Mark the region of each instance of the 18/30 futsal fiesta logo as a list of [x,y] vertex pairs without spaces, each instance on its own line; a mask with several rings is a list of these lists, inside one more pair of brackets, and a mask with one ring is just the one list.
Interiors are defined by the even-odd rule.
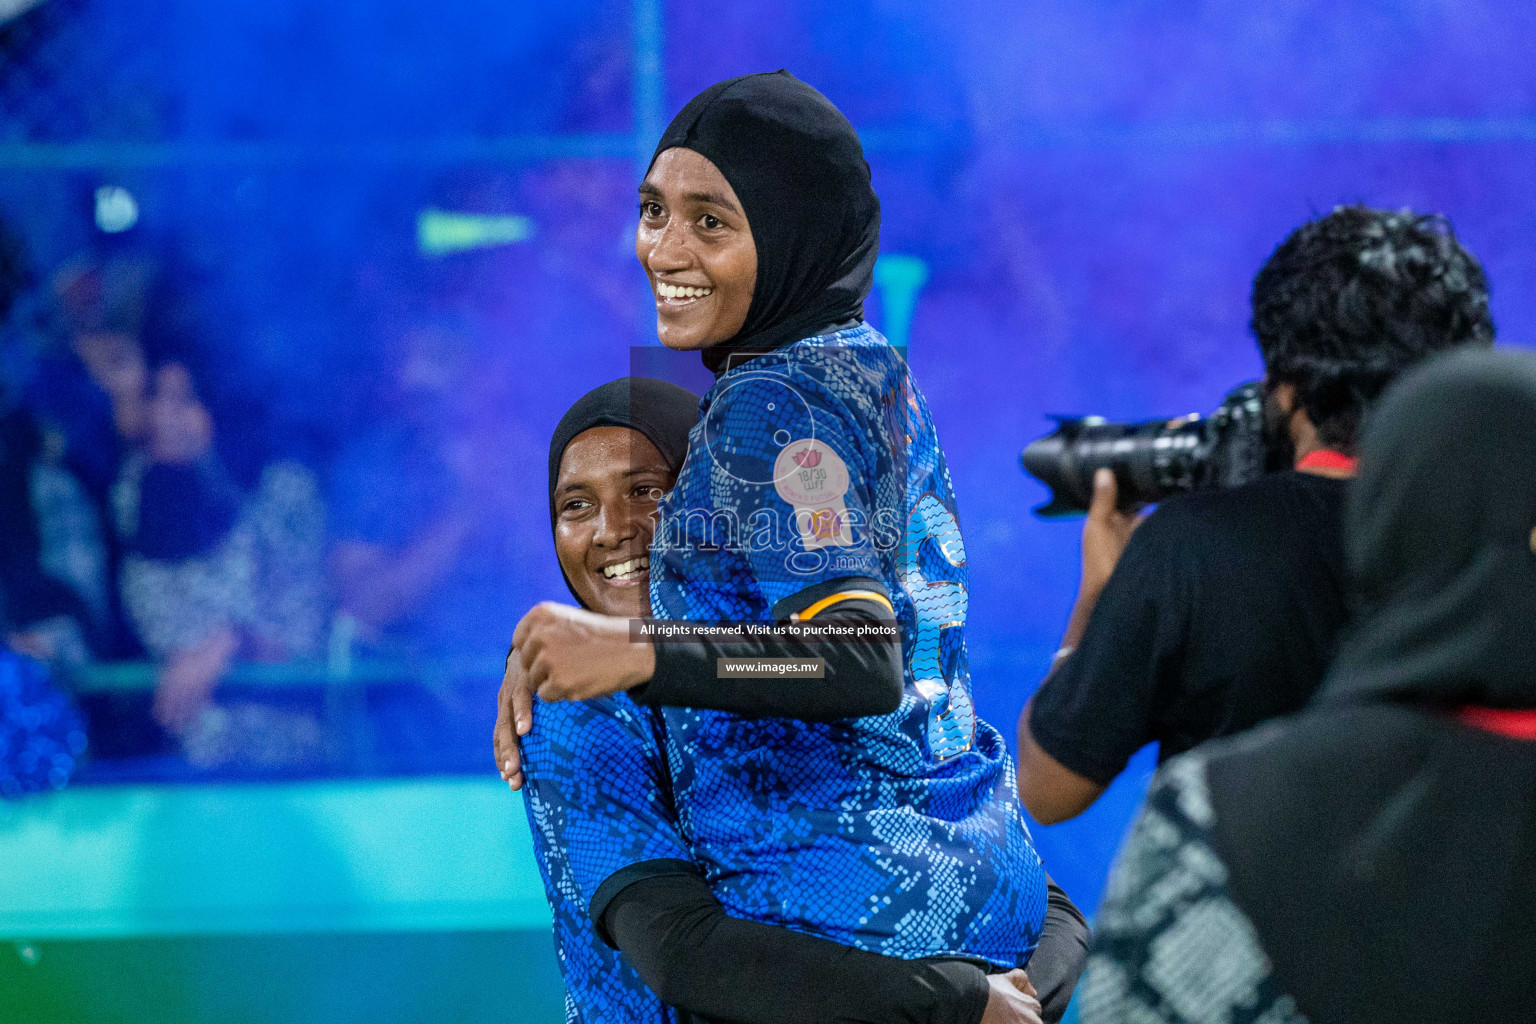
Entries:
[[[786,577],[817,575],[840,567],[859,573],[872,571],[871,558],[901,551],[905,524],[901,510],[885,506],[869,512],[858,506],[848,508],[847,497],[853,481],[848,464],[829,443],[811,436],[792,437],[776,454],[768,480],[755,481],[716,471],[709,485],[717,498],[727,492],[737,500],[707,510],[683,507],[662,514],[652,551],[734,551],[749,555],[760,570],[764,568],[763,554],[780,553]],[[775,494],[789,509],[767,497]]]
[[775,462],[773,473],[775,490],[794,510],[795,527],[804,548],[810,550],[832,546],[850,546],[854,544],[849,512],[844,499],[851,483],[847,463],[827,444],[813,438],[801,438],[783,447]]
[[[691,455],[669,500],[663,501],[652,553],[737,552],[749,556],[755,570],[789,580],[843,570],[852,575],[869,574],[900,550],[906,524],[901,505],[903,469],[897,464],[872,471],[893,479],[871,480],[871,468],[848,465],[856,452],[842,452],[825,436],[827,421],[818,422],[809,403],[781,367],[740,371],[713,397],[698,428],[707,458]],[[835,358],[834,353],[818,352],[824,362]],[[850,507],[850,490],[859,496]]]

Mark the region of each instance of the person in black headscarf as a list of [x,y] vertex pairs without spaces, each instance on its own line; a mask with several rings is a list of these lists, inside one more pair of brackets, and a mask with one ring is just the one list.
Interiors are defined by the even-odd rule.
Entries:
[[1348,503],[1345,538],[1355,617],[1328,677],[1309,711],[1166,764],[1112,876],[1082,992],[1084,1024],[1137,1020],[1344,1024],[1439,1022],[1486,1024],[1531,1019],[1536,998],[1536,595],[1536,355],[1497,350],[1445,356],[1415,372],[1389,393],[1366,434],[1359,476]]
[[[605,384],[584,395],[563,415],[550,442],[548,466],[550,517],[563,577],[573,596],[586,608],[622,618],[648,615],[649,530],[641,523],[642,542],[607,556],[598,554],[613,546],[600,537],[586,537],[572,525],[591,516],[562,516],[561,501],[571,492],[590,492],[592,475],[613,474],[639,492],[642,513],[649,517],[660,494],[670,488],[686,456],[689,432],[698,417],[697,396],[675,384],[647,378],[627,377]],[[561,486],[561,472],[578,437],[583,451],[589,446],[600,445],[581,461],[592,468]],[[599,511],[593,494],[585,493],[577,512]],[[621,565],[612,560],[627,555]]]
[[[1004,971],[1026,963],[1047,913],[1047,882],[1013,793],[1006,743],[975,714],[964,650],[966,570],[950,481],[929,412],[899,353],[861,319],[878,249],[879,207],[857,135],[845,117],[817,90],[782,72],[731,79],[692,99],[665,132],[641,188],[637,253],[653,287],[660,340],[672,350],[698,350],[716,374],[677,483],[659,505],[662,526],[650,554],[652,614],[663,620],[827,624],[827,633],[875,635],[873,643],[796,638],[632,642],[628,625],[547,601],[527,613],[514,634],[515,661],[544,700],[584,700],[622,692],[666,715],[676,800],[690,823],[690,843],[718,880],[717,894],[746,917],[909,957],[974,958]],[[819,672],[815,682],[721,673],[721,659],[797,658]],[[965,865],[955,885],[947,864]]]
[[25,409],[0,406],[0,638],[18,651],[46,662],[69,665],[89,659],[92,617],[81,592],[59,577],[57,564],[49,566],[43,539],[44,523],[39,508],[37,478],[39,467],[63,474],[45,455],[43,432]]
[[[767,1024],[855,1019],[866,1022],[1012,1022],[1038,1019],[1010,1012],[1014,1002],[1034,1002],[1001,977],[990,981],[981,967],[960,961],[901,960],[728,915],[688,853],[672,803],[661,751],[665,745],[659,715],[619,695],[592,701],[532,705],[514,683],[515,658],[502,693],[493,743],[498,767],[514,789],[524,788],[535,848],[555,919],[555,937],[569,994],[582,1020],[662,1019],[660,998],[686,1012]],[[588,392],[564,415],[551,439],[549,461],[550,513],[559,565],[571,593],[584,608],[623,619],[648,615],[648,555],[657,498],[671,486],[686,454],[689,430],[697,418],[697,396],[666,382],[626,377]],[[1079,940],[1059,889],[1051,897],[1058,920],[1044,941],[1073,948]],[[519,752],[517,734],[528,736]]]
[[[858,327],[885,349],[884,340],[863,325],[863,300],[871,287],[878,248],[879,206],[857,135],[842,114],[817,91],[783,71],[738,77],[710,87],[687,104],[664,133],[641,188],[637,253],[653,287],[660,340],[674,350],[697,350],[722,380],[703,401],[720,418],[727,408],[713,397],[726,388],[726,371],[800,340],[820,339],[826,351],[839,348],[839,331]],[[576,649],[595,638],[570,620],[554,606],[540,605],[519,626],[525,662],[533,669],[534,650],[570,652],[579,663],[604,666],[605,678],[562,686],[568,675],[558,670],[551,685],[543,660],[533,674],[546,699],[582,697],[629,688],[651,675],[642,698],[652,705],[696,706],[825,722],[890,712],[903,689],[899,644],[848,644],[824,651],[831,686],[800,688],[789,702],[778,688],[715,678],[716,655],[790,655],[808,652],[748,643],[728,651],[699,647],[681,665],[669,657],[668,672],[635,668],[627,631],[609,627],[616,657],[594,661]],[[890,611],[889,600],[841,600],[826,618],[879,619]],[[797,438],[820,426],[808,420],[786,424]],[[785,605],[775,610],[784,618],[796,610]],[[825,595],[807,595],[806,608]]]
[[705,90],[687,104],[663,134],[640,192],[642,214],[635,247],[655,293],[659,337],[674,350],[701,350],[706,365],[716,372],[797,340],[861,322],[878,252],[880,208],[859,141],[842,115],[816,91],[783,72],[725,80]]

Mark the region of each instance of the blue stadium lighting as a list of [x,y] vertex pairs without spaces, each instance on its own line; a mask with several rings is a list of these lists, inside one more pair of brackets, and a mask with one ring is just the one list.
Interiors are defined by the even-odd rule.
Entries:
[[129,230],[138,222],[139,214],[138,203],[129,191],[119,186],[102,186],[97,189],[95,195],[95,223],[102,232],[110,234],[120,233]]
[[882,313],[882,326],[889,341],[897,348],[907,349],[918,295],[929,276],[928,266],[922,258],[901,254],[885,254],[878,259],[874,273],[874,281],[879,293]]
[[417,239],[419,252],[428,256],[442,256],[461,251],[494,247],[524,241],[533,236],[535,228],[532,218],[515,215],[484,215],[457,213],[429,209],[419,212],[417,220]]

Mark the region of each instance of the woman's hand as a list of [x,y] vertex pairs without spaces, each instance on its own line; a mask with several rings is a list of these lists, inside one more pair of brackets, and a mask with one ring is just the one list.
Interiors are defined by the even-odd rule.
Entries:
[[514,791],[520,789],[525,783],[522,767],[519,737],[527,734],[531,728],[533,691],[530,687],[518,653],[515,649],[508,652],[503,681],[498,697],[498,713],[493,735],[493,748],[496,764],[503,778]]
[[578,608],[545,601],[531,609],[518,624],[512,644],[526,674],[528,686],[544,701],[587,700],[626,690],[650,680],[655,670],[655,652],[650,642],[630,642],[628,619],[604,616]]
[[990,995],[980,1024],[1042,1024],[1042,1011],[1038,995],[1023,969],[1016,969],[1000,975],[989,975],[988,980]]

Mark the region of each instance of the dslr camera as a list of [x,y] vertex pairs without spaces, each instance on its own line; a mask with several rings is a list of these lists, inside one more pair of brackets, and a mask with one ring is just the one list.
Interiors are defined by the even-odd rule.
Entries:
[[1094,475],[1099,468],[1110,468],[1117,478],[1119,506],[1126,509],[1157,502],[1177,492],[1240,486],[1270,471],[1286,468],[1289,460],[1285,444],[1266,427],[1265,392],[1262,382],[1253,381],[1233,389],[1213,413],[1131,423],[1110,422],[1101,417],[1056,417],[1057,430],[1029,444],[1020,455],[1023,468],[1051,489],[1052,499],[1034,511],[1044,519],[1086,512],[1092,496]]

